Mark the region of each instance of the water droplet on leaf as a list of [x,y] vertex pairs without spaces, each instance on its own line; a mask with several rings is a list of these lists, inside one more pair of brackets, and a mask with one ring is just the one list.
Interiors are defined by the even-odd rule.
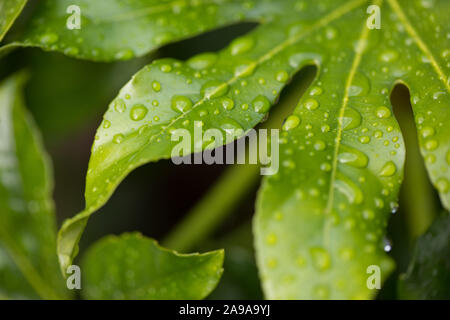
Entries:
[[288,131],[294,129],[299,125],[301,121],[299,117],[295,115],[290,115],[285,121],[282,128],[283,130]]
[[138,105],[133,106],[130,112],[130,118],[134,121],[139,121],[145,118],[146,114],[148,113],[148,109],[143,105],[142,104],[138,104]]
[[255,40],[251,37],[242,37],[233,41],[230,46],[231,54],[233,55],[237,55],[245,53],[251,50],[255,44]]
[[212,80],[204,84],[201,90],[201,93],[205,98],[210,99],[216,98],[220,97],[224,95],[228,92],[229,88],[228,84],[216,80]]
[[172,99],[172,101],[171,108],[175,111],[180,113],[184,113],[191,109],[193,105],[192,101],[188,98],[184,96],[174,96]]
[[359,112],[354,109],[350,107],[347,107],[344,112],[344,114],[342,118],[342,126],[343,130],[348,130],[353,129],[357,127],[361,124],[361,116]]
[[388,161],[383,167],[378,174],[383,177],[388,177],[394,175],[396,171],[396,166],[392,161]]
[[368,163],[368,157],[362,152],[358,150],[345,145],[341,145],[338,156],[338,159],[340,163],[347,164],[355,167],[362,168],[366,167]]
[[117,112],[121,113],[125,111],[126,109],[126,105],[124,101],[122,99],[118,98],[114,103],[114,108]]
[[270,101],[265,96],[261,95],[260,95],[257,97],[252,101],[252,105],[255,111],[259,113],[266,113],[270,108]]
[[315,268],[320,271],[324,271],[330,268],[331,264],[331,258],[327,250],[324,249],[320,247],[315,247],[310,249],[310,254],[311,254],[314,265]]

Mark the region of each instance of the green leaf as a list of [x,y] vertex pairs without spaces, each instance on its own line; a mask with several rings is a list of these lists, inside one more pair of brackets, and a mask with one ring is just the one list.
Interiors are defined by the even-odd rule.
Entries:
[[224,256],[223,249],[203,254],[179,254],[173,251],[165,249],[159,246],[156,241],[145,237],[137,233],[130,233],[119,237],[111,236],[102,239],[90,248],[83,260],[82,266],[84,283],[82,292],[84,297],[88,299],[142,299],[163,300],[170,299],[174,300],[183,299],[203,299],[212,292],[218,283],[223,271],[222,267]]
[[6,79],[0,86],[0,240],[0,295],[11,298],[28,298],[35,299],[39,297],[47,299],[65,298],[67,294],[64,288],[64,282],[58,271],[58,262],[55,254],[56,242],[56,230],[53,203],[51,199],[52,183],[48,161],[48,157],[45,152],[38,131],[29,115],[25,110],[22,95],[22,89],[25,78],[23,73]]
[[[446,13],[450,7],[447,1],[436,1],[435,9],[418,7],[420,3],[408,4],[406,12],[396,0],[373,2],[381,7],[382,29],[367,29],[367,8],[372,2],[361,0],[345,1],[296,2],[278,0],[272,11],[263,11],[271,1],[256,2],[253,10],[263,13],[260,26],[247,35],[235,40],[225,49],[217,53],[203,53],[184,62],[171,59],[159,60],[139,71],[112,102],[96,135],[86,181],[86,211],[65,222],[59,234],[58,251],[62,268],[70,264],[76,253],[79,239],[90,215],[103,205],[127,174],[139,166],[152,161],[169,158],[176,142],[170,140],[173,129],[186,128],[192,134],[196,122],[204,130],[215,128],[225,131],[242,129],[238,137],[267,117],[267,113],[291,77],[305,65],[316,65],[319,70],[317,78],[290,118],[285,122],[280,153],[281,168],[278,174],[265,180],[258,202],[254,228],[258,261],[266,296],[270,298],[364,298],[373,297],[376,292],[367,288],[367,266],[374,264],[381,267],[383,282],[393,268],[392,262],[384,252],[382,242],[390,211],[395,209],[403,171],[404,153],[403,139],[389,100],[389,94],[396,83],[403,82],[410,88],[422,150],[431,179],[438,188],[444,205],[449,207],[448,176],[449,151],[449,132],[447,107],[449,102],[448,63]],[[208,146],[202,145],[196,150],[221,145],[219,140]],[[222,2],[223,10],[234,2]],[[427,79],[427,87],[423,87],[423,79]],[[306,263],[303,270],[297,265]]]
[[[31,47],[40,47],[45,50],[58,51],[73,57],[99,61],[124,60],[143,55],[167,43],[177,41],[217,27],[231,24],[246,19],[252,20],[261,16],[268,12],[277,12],[276,1],[262,1],[256,4],[249,2],[244,3],[240,0],[149,0],[127,1],[117,0],[42,0],[39,4],[22,32],[11,37],[11,41],[1,49],[8,51],[12,48],[18,46]],[[74,12],[67,9],[77,6],[80,10],[80,29],[67,29],[67,24],[73,22]]]
[[[404,144],[398,124],[393,115],[389,95],[396,83],[404,82],[410,90],[423,153],[427,161],[427,168],[431,178],[441,192],[441,198],[445,206],[449,206],[447,184],[448,179],[449,113],[447,109],[449,104],[448,59],[446,53],[448,28],[444,11],[449,11],[449,2],[435,2],[435,9],[414,7],[418,4],[404,1],[404,10],[396,0],[373,2],[381,7],[382,26],[380,30],[366,28],[365,9],[354,10],[342,18],[328,24],[328,28],[313,35],[311,41],[319,46],[320,38],[325,39],[327,32],[336,37],[335,41],[325,41],[322,45],[334,45],[334,51],[323,49],[319,75],[307,95],[302,98],[293,115],[302,122],[294,128],[287,120],[279,154],[285,154],[279,174],[265,179],[259,195],[254,228],[258,261],[266,295],[271,299],[285,298],[300,299],[309,298],[326,299],[371,298],[377,293],[365,284],[371,274],[366,272],[370,265],[380,266],[382,282],[386,279],[393,268],[393,263],[383,250],[383,237],[390,213],[396,209],[404,162]],[[426,15],[434,17],[433,21],[422,19]]]
[[400,298],[405,299],[416,299],[420,300],[425,299],[450,299],[450,217],[447,212],[437,218],[427,232],[418,239],[412,260],[406,273],[401,275],[398,284],[398,290]]
[[10,28],[23,9],[28,0],[0,0],[0,43],[3,38]]
[[[218,53],[203,53],[185,62],[168,59],[159,60],[145,67],[135,75],[129,83],[124,86],[116,99],[112,102],[96,135],[96,140],[93,146],[86,183],[86,209],[74,218],[66,221],[60,231],[58,245],[59,260],[64,271],[76,254],[79,239],[89,216],[105,203],[117,186],[130,171],[147,162],[171,157],[171,151],[178,142],[171,140],[171,130],[178,128],[186,128],[192,133],[195,125],[202,125],[201,129],[218,128],[225,132],[240,135],[257,124],[267,116],[267,111],[274,102],[289,78],[312,59],[310,55],[294,55],[295,61],[290,61],[289,56],[293,54],[291,42],[297,43],[313,30],[321,27],[329,19],[344,14],[355,7],[354,1],[287,40],[281,37],[286,33],[285,28],[297,30],[297,25],[292,26],[297,16],[262,25],[251,35],[234,40],[229,47]],[[133,120],[136,109],[141,110],[144,117]],[[312,12],[298,12],[301,17],[311,16]],[[288,9],[288,3],[281,2],[278,7]],[[279,24],[285,27],[275,28]],[[321,13],[314,13],[318,18]]]
[[34,115],[37,123],[46,140],[50,143],[56,141],[64,141],[68,134],[92,124],[104,110],[104,106],[124,83],[143,65],[143,59],[134,59],[128,62],[120,62],[108,64],[77,60],[58,54],[51,54],[34,50],[27,55],[31,77],[27,87],[27,94],[28,108]]

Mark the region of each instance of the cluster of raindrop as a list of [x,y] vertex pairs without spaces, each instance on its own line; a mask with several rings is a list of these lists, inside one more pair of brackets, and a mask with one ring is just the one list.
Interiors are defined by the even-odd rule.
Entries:
[[[358,185],[345,175],[338,171],[334,182],[336,189],[344,195],[350,205],[364,205],[368,207],[359,209],[360,217],[342,217],[333,212],[330,216],[330,220],[333,225],[339,224],[342,218],[345,229],[351,230],[361,223],[367,243],[364,247],[364,253],[373,253],[380,247],[386,251],[390,251],[392,245],[388,242],[382,243],[384,226],[386,226],[386,219],[377,216],[376,212],[386,207],[385,202],[389,202],[393,213],[397,209],[397,204],[384,198],[390,199],[391,192],[395,187],[391,180],[382,180],[385,186],[380,195],[374,198],[371,204],[364,200],[365,195]],[[344,132],[361,133],[357,140],[362,146],[371,142],[373,138],[379,140],[386,136],[390,137],[396,148],[400,147],[399,137],[391,134],[394,130],[393,126],[384,124],[393,122],[393,115],[391,109],[382,105],[374,108],[368,118],[374,127],[380,127],[371,134],[369,128],[362,126],[363,120],[360,112],[355,108],[351,106],[346,107],[342,116],[339,120],[341,128]],[[327,122],[330,120],[328,111],[322,109],[320,98],[323,92],[322,83],[318,82],[312,87],[295,112],[284,121],[283,128],[285,132],[296,132],[290,138],[295,146],[300,141],[295,135],[307,132],[303,142],[308,146],[307,140],[314,137],[312,130],[315,125],[304,120],[311,119],[310,113],[322,112],[325,121],[319,126],[321,133],[328,133],[332,130]],[[369,157],[366,153],[355,146],[342,143],[338,149],[337,160],[339,164],[360,169],[368,168],[369,163]],[[298,256],[296,266],[303,268],[311,261],[311,265],[319,272],[324,272],[332,266],[333,257],[328,250],[322,247],[315,247],[310,250],[309,254]],[[370,91],[370,80],[362,73],[358,72],[349,90],[349,96],[360,98],[367,96]],[[395,162],[387,159],[377,170],[377,176],[381,179],[388,179],[395,176],[398,172]],[[355,249],[348,247],[344,247],[339,250],[338,258],[344,261],[352,260],[355,255]],[[320,139],[314,139],[309,144],[313,150],[310,154],[326,150],[329,144]],[[320,194],[319,189],[325,184],[324,179],[317,179],[318,188],[313,187],[305,192],[298,190],[303,200],[305,193],[310,197],[314,197]],[[327,157],[327,161],[318,164],[323,172],[330,172],[333,168],[331,155]],[[266,240],[266,245],[276,247],[279,242],[276,233],[268,233]],[[330,287],[318,284],[316,290],[317,295],[329,296]],[[276,258],[270,258],[267,263],[268,268],[277,268]],[[344,213],[349,207],[344,203],[338,203],[337,208]],[[277,221],[283,220],[284,214],[280,212],[276,212],[273,218]],[[373,179],[370,174],[366,179],[362,174],[358,179],[358,183],[365,183],[368,178]],[[286,166],[294,168],[286,159]],[[382,90],[384,95],[388,95],[388,90]],[[383,144],[387,146],[391,142],[386,140]],[[298,149],[305,150],[302,143]],[[303,130],[295,130],[301,125]],[[286,146],[286,151],[293,150]],[[292,151],[285,153],[293,155]]]

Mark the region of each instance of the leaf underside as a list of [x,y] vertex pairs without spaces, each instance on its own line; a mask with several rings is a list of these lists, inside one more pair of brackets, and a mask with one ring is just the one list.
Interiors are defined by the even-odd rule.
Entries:
[[24,108],[22,93],[22,88],[24,81],[24,74],[19,74],[4,80],[0,86],[0,237],[0,298],[25,299],[36,299],[40,297],[48,299],[66,298],[67,294],[63,286],[64,282],[58,271],[58,263],[55,255],[56,243],[56,231],[53,204],[51,200],[52,182],[49,173],[48,160],[39,137],[39,133],[29,115]]
[[[383,239],[390,212],[396,209],[405,155],[403,139],[389,99],[394,85],[402,82],[409,88],[422,153],[431,180],[438,190],[444,207],[450,209],[449,182],[449,90],[449,27],[445,19],[450,6],[448,1],[415,1],[291,1],[287,0],[245,1],[205,0],[177,1],[66,1],[44,1],[23,34],[11,36],[10,46],[36,46],[81,58],[106,61],[140,56],[162,45],[221,26],[242,21],[258,21],[260,26],[218,53],[204,53],[185,62],[171,59],[158,60],[142,69],[123,88],[109,107],[96,135],[86,181],[86,210],[64,224],[59,234],[58,251],[62,269],[70,264],[76,253],[77,244],[90,215],[103,205],[126,175],[140,165],[169,157],[175,144],[169,137],[173,129],[184,128],[192,132],[196,121],[204,130],[214,128],[222,130],[241,129],[245,132],[263,120],[292,76],[306,65],[317,65],[318,74],[310,89],[285,123],[280,146],[280,170],[276,175],[266,178],[259,193],[254,224],[255,243],[260,273],[267,298],[371,298],[376,292],[366,287],[368,265],[379,265],[383,282],[393,268],[393,263],[383,250]],[[81,6],[83,28],[74,31],[64,29],[68,2]],[[368,29],[366,8],[374,4],[381,8],[381,29]]]
[[154,300],[203,299],[215,288],[222,274],[223,250],[210,252],[205,254],[179,254],[159,247],[156,241],[146,238],[136,233],[116,237],[108,236],[92,246],[84,257],[82,265],[84,284],[82,294],[86,299],[113,299]]

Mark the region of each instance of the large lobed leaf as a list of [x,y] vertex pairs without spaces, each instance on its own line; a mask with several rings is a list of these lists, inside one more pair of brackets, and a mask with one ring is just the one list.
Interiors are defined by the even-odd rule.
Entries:
[[28,0],[1,0],[0,3],[0,41],[1,41],[10,28],[21,12]]
[[116,237],[108,236],[92,246],[84,257],[82,266],[84,271],[83,296],[88,299],[149,299],[154,300],[203,299],[216,287],[223,272],[222,266],[224,257],[223,250],[209,252],[204,254],[180,254],[160,247],[155,240],[146,238],[136,233]]
[[3,81],[0,85],[0,236],[0,298],[9,298],[34,299],[38,298],[53,299],[64,298],[68,296],[64,288],[64,282],[58,270],[58,262],[55,254],[56,244],[56,230],[53,203],[51,199],[52,183],[47,155],[44,151],[38,132],[31,118],[24,108],[22,93],[22,88],[24,81],[24,74],[18,74]]
[[[382,244],[389,213],[395,209],[403,171],[404,147],[400,130],[392,111],[389,95],[395,84],[404,83],[410,88],[421,148],[431,180],[438,190],[444,206],[449,210],[449,114],[446,109],[449,103],[449,26],[445,23],[450,4],[446,1],[416,1],[285,1],[189,1],[161,2],[147,11],[140,2],[90,2],[78,1],[83,12],[84,27],[79,31],[62,30],[66,1],[47,1],[35,14],[35,28],[29,28],[10,45],[31,45],[64,52],[69,55],[96,60],[121,59],[143,54],[161,44],[240,20],[258,20],[262,24],[248,35],[234,41],[222,52],[202,54],[187,61],[160,60],[139,71],[111,104],[97,133],[87,177],[86,210],[65,223],[59,234],[58,253],[63,270],[73,260],[78,242],[89,216],[106,202],[116,187],[130,171],[147,162],[169,157],[175,143],[169,140],[173,129],[186,128],[192,132],[196,120],[204,130],[211,128],[248,130],[265,118],[269,109],[293,74],[306,65],[315,64],[319,70],[317,78],[292,115],[285,122],[281,148],[281,167],[279,173],[265,180],[258,199],[254,228],[258,262],[267,298],[369,298],[375,294],[366,285],[368,265],[380,265],[384,281],[394,266],[383,250]],[[381,30],[366,28],[367,7],[373,3],[381,7]],[[108,22],[119,10],[140,13],[136,16]],[[166,24],[154,20],[155,8],[168,9],[157,14]],[[163,35],[171,28],[172,36]]]

